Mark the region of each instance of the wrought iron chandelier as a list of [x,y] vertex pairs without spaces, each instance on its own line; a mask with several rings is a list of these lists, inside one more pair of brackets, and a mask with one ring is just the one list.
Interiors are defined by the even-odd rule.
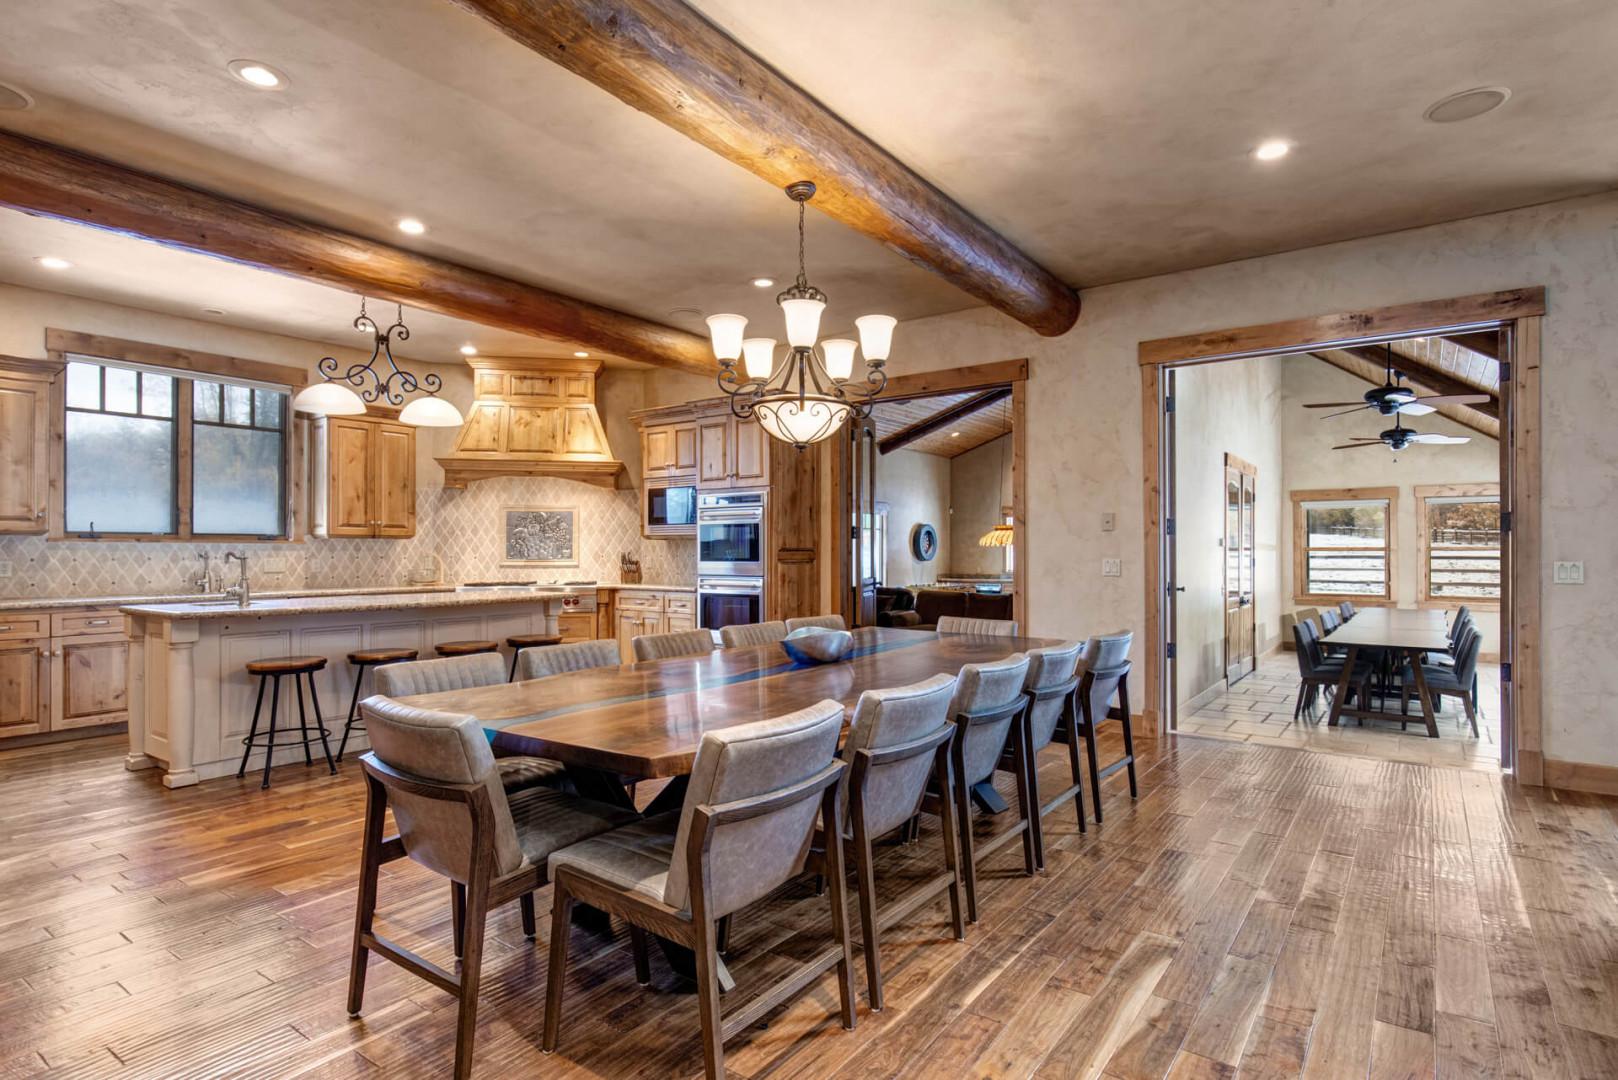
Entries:
[[[404,405],[398,421],[417,427],[458,427],[465,419],[453,404],[437,395],[443,384],[439,374],[431,372],[420,378],[397,364],[391,350],[392,341],[408,341],[410,332],[403,319],[402,304],[398,306],[395,321],[384,330],[367,314],[366,301],[362,296],[360,313],[353,323],[356,330],[374,335],[373,350],[367,362],[351,364],[338,375],[341,364],[334,356],[322,357],[317,366],[324,379],[301,390],[292,402],[295,410],[318,415],[358,415],[367,412],[366,404],[381,401],[395,406]],[[378,359],[386,359],[388,370],[385,375],[378,370]],[[406,394],[424,394],[406,404]],[[350,386],[361,389],[358,394]]]
[[[831,436],[852,416],[868,418],[873,401],[887,385],[886,365],[896,318],[876,313],[855,319],[860,341],[836,338],[817,343],[821,315],[827,303],[826,294],[808,282],[805,267],[805,206],[817,189],[811,181],[798,181],[784,188],[788,197],[798,204],[799,269],[795,283],[776,297],[785,317],[788,351],[781,365],[775,365],[776,338],[743,338],[748,319],[737,314],[718,314],[708,317],[714,353],[720,364],[719,386],[730,398],[731,411],[738,418],[754,417],[770,436],[801,448]],[[853,379],[854,353],[858,347],[867,365],[862,379]],[[736,362],[744,357],[744,371],[738,372]]]

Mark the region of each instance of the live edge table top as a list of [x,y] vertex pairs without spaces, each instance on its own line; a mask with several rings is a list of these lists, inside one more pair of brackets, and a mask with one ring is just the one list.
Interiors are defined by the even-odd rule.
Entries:
[[650,778],[688,775],[703,732],[788,713],[830,697],[850,711],[863,691],[915,683],[936,674],[954,674],[966,663],[994,661],[1029,649],[1060,644],[1058,639],[955,635],[891,628],[856,629],[850,658],[826,665],[800,665],[789,660],[778,644],[715,650],[711,654],[585,670],[534,680],[406,697],[401,702],[412,707],[472,715],[493,731],[501,748],[585,767]]

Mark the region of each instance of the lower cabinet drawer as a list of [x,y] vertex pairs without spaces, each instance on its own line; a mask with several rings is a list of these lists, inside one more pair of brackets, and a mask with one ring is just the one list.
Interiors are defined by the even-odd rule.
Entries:
[[587,613],[576,613],[558,615],[558,631],[565,643],[590,640],[595,637],[596,615]]
[[62,636],[92,633],[101,634],[125,631],[125,617],[116,609],[97,609],[95,610],[51,614],[53,636]]
[[620,591],[615,604],[619,610],[630,610],[661,611],[663,607],[663,600],[661,595],[656,593]]
[[683,594],[664,594],[665,610],[670,613],[687,614],[695,614],[695,599],[691,595]]
[[50,618],[48,614],[20,614],[0,612],[0,639],[11,639],[47,636],[51,634]]

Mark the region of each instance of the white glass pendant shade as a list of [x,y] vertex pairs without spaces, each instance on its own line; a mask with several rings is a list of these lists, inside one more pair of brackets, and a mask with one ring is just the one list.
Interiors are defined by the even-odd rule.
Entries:
[[827,375],[836,380],[848,380],[852,375],[855,351],[858,343],[849,339],[829,339],[821,343]]
[[748,338],[742,344],[745,360],[745,371],[748,379],[763,380],[768,379],[773,370],[774,351],[776,344],[775,338]]
[[781,305],[785,318],[788,343],[794,347],[812,347],[818,338],[820,319],[826,303],[821,300],[798,298],[782,300]]
[[874,314],[860,317],[855,320],[859,334],[861,351],[868,362],[884,362],[889,356],[893,331],[897,321],[894,317]]
[[360,415],[366,412],[366,404],[355,392],[347,387],[331,381],[322,381],[304,388],[293,398],[293,406],[296,411],[317,415]]
[[849,406],[841,402],[810,398],[801,402],[794,397],[761,402],[754,406],[754,415],[761,427],[773,438],[801,447],[824,440],[839,430],[852,412]]
[[716,359],[734,361],[742,355],[744,330],[747,324],[747,318],[734,314],[715,314],[707,318],[706,322],[710,329],[712,344]]
[[399,421],[407,425],[422,427],[460,427],[464,422],[464,418],[459,410],[451,403],[434,395],[418,398],[410,402],[404,407],[399,416]]

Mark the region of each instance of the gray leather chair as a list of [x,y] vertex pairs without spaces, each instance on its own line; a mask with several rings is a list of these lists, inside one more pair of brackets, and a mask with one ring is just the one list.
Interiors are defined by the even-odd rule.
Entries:
[[733,648],[773,644],[786,637],[788,631],[786,622],[777,620],[753,624],[739,624],[722,627],[719,631],[723,648]]
[[[955,774],[952,789],[930,789],[922,809],[941,814],[943,798],[953,798],[961,849],[961,866],[966,894],[968,922],[978,922],[975,864],[978,858],[991,854],[1020,834],[1023,840],[1025,871],[1031,875],[1037,869],[1031,821],[1032,806],[1025,778],[1029,767],[1025,722],[1028,701],[1023,692],[1029,666],[1028,656],[1018,652],[996,662],[965,665],[960,672],[948,712],[955,728],[951,742],[951,765]],[[1017,823],[978,848],[973,838],[971,790],[976,784],[991,780],[1008,746],[1011,750],[1011,766],[1016,777]]]
[[632,646],[637,662],[703,655],[713,651],[716,647],[710,630],[703,629],[638,636],[632,639]]
[[[366,778],[367,799],[348,999],[348,1013],[357,1017],[362,1009],[369,955],[374,952],[457,996],[459,1005],[454,1076],[459,1080],[470,1075],[487,911],[516,899],[521,903],[524,932],[531,938],[536,934],[532,893],[547,882],[549,856],[556,850],[635,820],[634,812],[542,788],[526,789],[508,798],[482,727],[470,716],[409,708],[380,695],[361,702],[372,749],[359,759]],[[455,955],[462,960],[459,977],[373,931],[379,871],[383,863],[406,857],[451,880]],[[399,835],[384,839],[385,812],[391,808]]]
[[729,1018],[721,1020],[716,921],[766,896],[803,870],[818,820],[825,836],[843,834],[838,784],[846,766],[835,756],[844,711],[837,701],[828,700],[783,716],[705,733],[699,745],[683,806],[679,814],[666,814],[557,851],[550,857],[554,892],[543,1048],[549,1053],[558,1043],[572,904],[580,900],[630,922],[637,981],[649,984],[648,931],[695,951],[700,1019],[708,1076],[724,1076],[723,1041],[751,1025],[834,966],[837,970],[842,1025],[855,1026],[851,947],[846,920],[841,845],[828,844],[827,859],[833,945],[752,998]]
[[[1079,831],[1086,832],[1079,752],[1077,691],[1081,680],[1078,671],[1078,662],[1085,649],[1085,643],[1073,641],[1059,646],[1031,649],[1027,654],[1030,662],[1024,692],[1029,701],[1026,729],[1028,740],[1027,760],[1031,763],[1027,773],[1030,804],[1037,811],[1032,818],[1036,863],[1041,870],[1045,867],[1042,818],[1067,801],[1074,801]],[[1042,803],[1038,785],[1038,754],[1055,740],[1059,728],[1067,741],[1072,783],[1047,801]],[[1010,760],[1003,760],[1002,767],[1010,766]]]
[[518,657],[518,679],[528,680],[590,669],[619,666],[621,661],[618,643],[613,640],[590,640],[521,651]]
[[[500,654],[490,652],[392,664],[374,669],[375,688],[379,695],[395,699],[410,696],[505,684],[508,678]],[[510,793],[539,785],[572,791],[565,767],[560,763],[549,759],[494,751],[503,787]]]
[[786,620],[786,626],[789,633],[805,627],[816,627],[834,630],[846,630],[847,626],[843,616],[839,614],[828,614],[815,616],[791,618]]
[[939,618],[936,627],[936,632],[941,635],[1001,636],[1014,637],[1018,635],[1018,624],[1013,620],[997,620],[959,616],[945,615]]

